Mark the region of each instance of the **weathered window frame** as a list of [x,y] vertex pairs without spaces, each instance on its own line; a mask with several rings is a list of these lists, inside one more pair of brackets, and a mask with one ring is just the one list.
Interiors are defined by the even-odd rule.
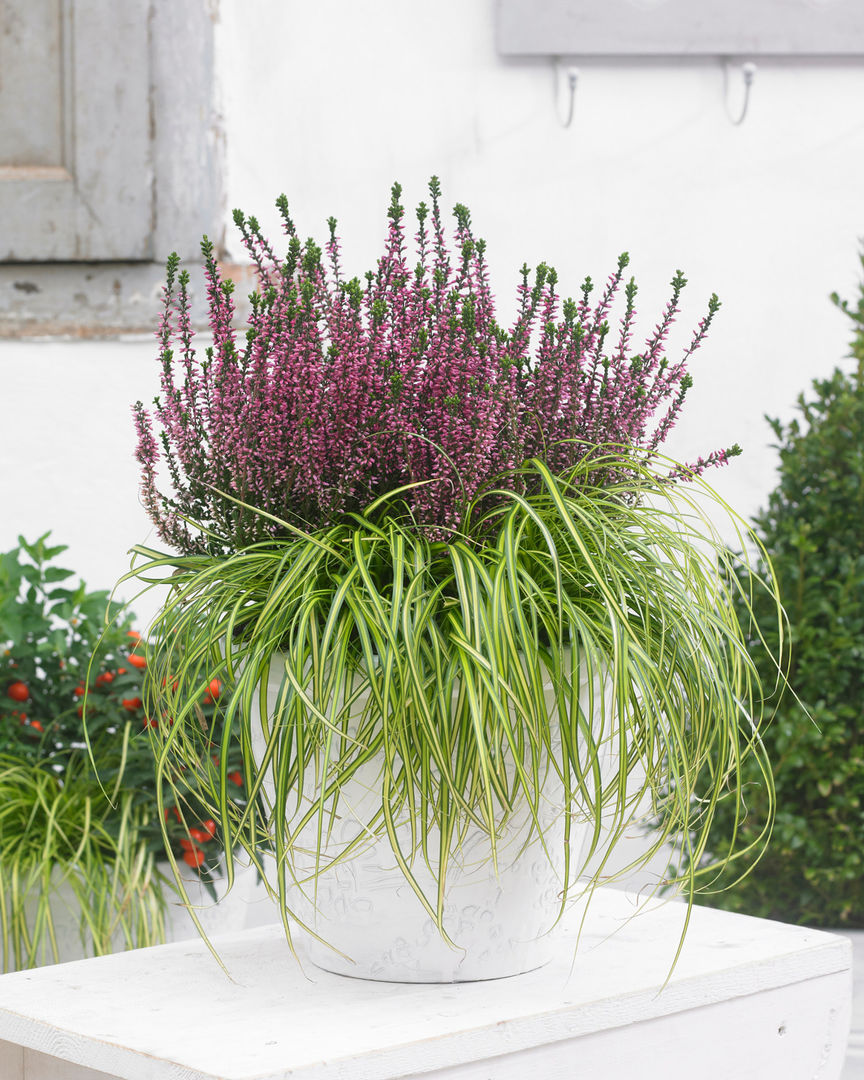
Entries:
[[203,0],[61,0],[61,58],[63,97],[63,162],[52,168],[0,167],[0,335],[107,332],[151,328],[166,255],[174,249],[185,259],[195,259],[202,233],[221,245],[223,224],[222,139],[216,97],[214,54],[215,3]]

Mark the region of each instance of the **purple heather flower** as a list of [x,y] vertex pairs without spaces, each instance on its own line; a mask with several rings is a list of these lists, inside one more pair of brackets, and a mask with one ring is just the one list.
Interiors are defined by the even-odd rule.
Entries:
[[[483,240],[474,237],[467,208],[456,205],[453,245],[446,240],[438,181],[432,178],[429,205],[420,203],[414,237],[416,263],[409,254],[399,185],[393,186],[385,251],[364,281],[344,279],[335,219],[324,247],[299,240],[284,196],[277,201],[287,237],[287,254],[279,258],[254,219],[234,214],[259,279],[245,336],[236,331],[232,282],[223,280],[211,242],[202,243],[213,346],[201,352],[193,346],[187,274],[170,258],[160,325],[161,394],[151,411],[136,404],[137,456],[142,468],[142,499],[165,541],[183,551],[205,550],[205,539],[191,535],[188,523],[200,525],[232,547],[274,538],[280,530],[262,511],[305,530],[323,527],[396,488],[416,484],[400,497],[417,526],[442,539],[460,528],[466,505],[493,482],[530,487],[530,478],[512,472],[528,459],[541,457],[557,475],[565,474],[597,447],[622,448],[620,466],[607,463],[592,474],[593,483],[627,478],[627,457],[649,462],[677,420],[691,382],[686,363],[704,339],[720,301],[713,297],[682,359],[670,365],[664,348],[686,280],[677,272],[668,305],[640,353],[632,353],[636,288],[632,279],[623,287],[627,306],[614,331],[610,321],[629,260],[625,253],[593,306],[588,278],[577,301],[560,297],[555,270],[541,263],[533,274],[524,266],[517,290],[518,314],[508,330],[497,323]],[[670,475],[682,480],[727,461],[738,449],[715,451]],[[157,490],[156,468],[163,461],[174,491],[168,496]]]

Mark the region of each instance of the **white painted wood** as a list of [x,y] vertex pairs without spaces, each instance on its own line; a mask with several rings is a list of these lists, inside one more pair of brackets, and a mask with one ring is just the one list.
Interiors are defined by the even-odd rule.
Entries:
[[[59,1058],[31,1050],[25,1050],[23,1058],[23,1080],[118,1080],[103,1072],[99,1072],[83,1066],[72,1064]],[[7,1078],[1,1074],[2,1080]]]
[[[219,244],[222,236],[222,142],[214,97],[213,34],[215,7],[207,0],[123,0],[3,0],[0,17],[0,262],[163,260],[174,249],[184,258],[197,257],[202,232]],[[80,287],[82,314],[86,321],[90,290]]]
[[0,1041],[0,1077],[4,1080],[24,1080],[23,1066],[24,1054],[23,1047],[4,1041]]
[[819,55],[842,56],[864,55],[864,6],[857,0],[659,0],[497,0],[497,32],[498,50],[503,54],[648,56],[663,55],[722,56]]
[[[424,1080],[552,1080],[637,1077],[641,1080],[670,1080],[697,1077],[701,1080],[786,1080],[793,1077],[836,1078],[843,1059],[843,1037],[836,1031],[842,1020],[835,1006],[848,990],[845,973],[812,980],[679,1013],[447,1069],[424,1074]],[[721,1043],[717,1035],[721,1030],[730,1034]]]
[[6,1],[0,8],[0,166],[58,167],[63,165],[62,81],[60,60],[61,50],[61,0],[29,0],[25,3]]
[[[58,130],[50,138],[52,151],[47,158],[21,143],[0,171],[0,218],[3,222],[0,261],[115,259],[150,258],[152,219],[152,168],[150,134],[147,0],[132,0],[120,5],[108,0],[65,0],[42,10],[42,20],[50,29],[24,35],[18,43],[23,63],[34,65],[45,77],[45,92],[54,94],[48,108]],[[33,87],[3,80],[3,111],[29,113]],[[28,23],[31,0],[5,0],[5,24]]]
[[853,996],[851,1025],[846,1058],[842,1074],[842,1080],[864,1080],[864,930],[839,930],[835,931],[850,939],[852,946],[853,972]]
[[151,107],[154,122],[153,139],[154,199],[151,244],[153,257],[161,262],[174,250],[185,260],[199,261],[201,236],[206,233],[219,250],[223,245],[225,201],[223,191],[224,174],[222,122],[217,97],[214,63],[214,25],[219,5],[213,0],[152,0],[150,61]]
[[[692,1078],[694,1055],[702,1078],[772,1080],[838,1080],[849,1020],[850,948],[847,940],[820,932],[697,907],[677,969],[663,988],[686,913],[683,904],[653,904],[637,916],[634,896],[602,889],[590,908],[578,949],[572,923],[559,958],[544,970],[510,979],[445,986],[386,984],[345,978],[309,968],[304,976],[294,963],[277,926],[220,939],[218,948],[233,981],[228,981],[202,943],[185,943],[0,977],[0,1038],[127,1080],[383,1080],[425,1075],[444,1080],[524,1080],[526,1073],[550,1078],[602,1076],[606,1080],[634,1074],[616,1062],[639,1062],[639,1076],[668,1080]],[[763,1067],[760,1073],[735,1070],[750,1056]],[[582,1050],[603,1069],[580,1067]],[[783,1072],[768,1071],[773,1060]]]

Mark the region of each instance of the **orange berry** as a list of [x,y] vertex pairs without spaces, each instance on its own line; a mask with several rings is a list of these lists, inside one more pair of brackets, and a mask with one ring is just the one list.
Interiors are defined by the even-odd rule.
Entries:
[[184,862],[191,867],[196,868],[200,867],[205,860],[204,852],[198,849],[186,851],[183,856]]
[[35,720],[30,722],[30,726],[34,729],[41,733],[45,731],[40,721]]
[[146,668],[147,664],[146,660],[142,657],[135,654],[130,654],[127,661],[140,671]]
[[122,706],[129,711],[134,711],[141,707],[142,703],[141,699],[138,697],[127,699],[122,699]]
[[6,692],[8,697],[13,700],[19,702],[24,702],[28,700],[30,693],[28,686],[24,682],[16,681],[9,685]]

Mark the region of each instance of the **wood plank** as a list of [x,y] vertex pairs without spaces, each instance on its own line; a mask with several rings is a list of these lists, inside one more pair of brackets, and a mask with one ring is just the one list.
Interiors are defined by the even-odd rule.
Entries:
[[[809,1080],[813,1077],[826,1080],[839,1076],[844,1057],[844,1003],[849,983],[846,975],[836,974],[659,1018],[451,1068],[422,1073],[425,1080],[525,1080],[530,1077],[546,1080],[572,1080],[576,1077],[612,1079],[637,1077],[642,1080],[723,1080]],[[729,1038],[717,1039],[720,1032],[735,1033]]]
[[19,1045],[0,1040],[0,1077],[4,1080],[24,1080],[23,1066],[24,1054],[24,1048]]
[[[217,946],[232,979],[226,977],[201,942],[188,942],[0,977],[0,1038],[129,1080],[347,1080],[384,1080],[423,1075],[474,1080],[481,1063],[494,1058],[495,1080],[511,1055],[515,1068],[527,1061],[553,1065],[554,1057],[603,1036],[607,1046],[632,1043],[631,1058],[654,1067],[654,1030],[674,1039],[701,1039],[700,1076],[734,1050],[726,1011],[738,1026],[752,1020],[763,1060],[791,1045],[784,1080],[833,1080],[849,1028],[850,946],[844,938],[810,930],[697,907],[678,967],[664,987],[683,922],[683,904],[653,904],[637,917],[634,896],[604,889],[594,898],[579,945],[573,929],[564,937],[559,958],[543,970],[512,979],[444,986],[369,983],[309,969],[303,978],[277,926],[220,939]],[[682,1054],[680,1063],[666,1061],[658,1077],[692,1076],[692,1054]],[[190,1023],[190,1001],[205,1012],[206,1022]],[[738,1075],[714,1071],[718,1080]]]
[[504,55],[644,56],[785,56],[789,55],[864,56],[864,7],[859,0],[660,0],[497,0],[496,27],[498,50]]
[[[72,1064],[59,1058],[50,1056],[31,1050],[24,1051],[23,1080],[123,1080],[102,1072],[98,1072],[84,1066]],[[5,1076],[1,1073],[2,1080],[6,1080]]]

